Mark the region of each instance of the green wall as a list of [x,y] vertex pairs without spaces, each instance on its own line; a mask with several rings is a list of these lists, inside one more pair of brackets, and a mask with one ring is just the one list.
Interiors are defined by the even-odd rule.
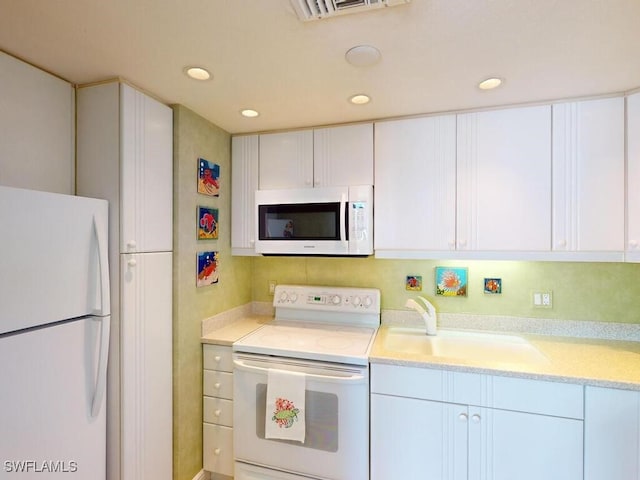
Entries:
[[[191,480],[202,468],[202,370],[201,321],[213,315],[251,301],[251,258],[231,257],[230,246],[230,135],[184,107],[174,106],[174,253],[173,338],[174,480]],[[197,160],[200,156],[221,166],[220,178],[221,186],[220,197],[210,197],[197,193]],[[219,283],[196,289],[196,252],[206,250],[219,251],[220,257],[219,269]],[[219,238],[215,240],[196,240],[196,209],[198,205],[219,208]]]
[[[272,298],[268,293],[269,280],[284,283],[376,287],[382,291],[382,309],[403,309],[406,299],[418,293],[407,291],[404,284],[407,275],[421,275],[423,280],[423,290],[419,293],[429,298],[440,312],[503,315],[523,317],[540,317],[557,319],[631,323],[640,323],[640,264],[608,263],[468,261],[393,260],[369,258],[259,257],[255,257],[253,268],[253,300],[270,302]],[[468,267],[468,297],[451,297],[435,296],[435,266]],[[553,309],[532,307],[532,295],[533,291],[552,291]],[[502,278],[502,295],[488,295],[483,293],[483,278]]]

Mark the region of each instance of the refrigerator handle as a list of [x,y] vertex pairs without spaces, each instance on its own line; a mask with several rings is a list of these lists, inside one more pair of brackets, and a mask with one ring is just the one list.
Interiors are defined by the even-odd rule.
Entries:
[[97,371],[97,375],[91,409],[91,417],[96,418],[100,411],[106,391],[106,382],[110,331],[110,316],[103,317],[95,317],[94,319],[100,322],[100,328],[99,357]]
[[97,241],[99,265],[100,309],[96,314],[102,316],[110,314],[110,287],[109,274],[108,251],[108,243],[107,232],[99,227],[95,214],[93,217],[93,223],[94,233]]

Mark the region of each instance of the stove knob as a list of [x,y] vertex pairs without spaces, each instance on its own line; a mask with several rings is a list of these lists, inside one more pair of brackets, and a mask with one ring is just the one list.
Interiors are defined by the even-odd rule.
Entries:
[[353,300],[353,305],[356,307],[360,306],[361,302],[361,300],[359,296],[355,296]]
[[282,303],[286,302],[288,298],[288,294],[287,293],[283,291],[280,295],[279,300],[280,303]]
[[364,300],[364,305],[367,309],[368,308],[372,305],[372,301],[371,297],[367,296]]
[[340,304],[341,299],[339,295],[334,295],[331,300],[334,305],[336,305]]
[[291,303],[295,303],[297,301],[298,297],[299,296],[295,293],[292,293],[290,297],[290,299]]

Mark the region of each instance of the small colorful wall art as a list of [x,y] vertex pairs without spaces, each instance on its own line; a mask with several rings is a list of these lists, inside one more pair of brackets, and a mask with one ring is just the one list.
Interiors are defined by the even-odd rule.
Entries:
[[198,223],[197,227],[198,235],[198,239],[218,239],[218,210],[219,209],[201,206],[197,206],[197,215]]
[[202,158],[198,158],[198,181],[197,192],[211,196],[219,196],[220,182],[219,178],[220,176],[220,166],[207,160]]
[[422,276],[408,275],[406,278],[405,286],[406,290],[413,291],[421,291],[422,289]]
[[467,272],[468,272],[467,268],[436,267],[436,294],[443,296],[466,296],[467,294],[468,277]]
[[219,277],[218,266],[219,268],[219,254],[215,251],[197,252],[197,287],[201,287],[218,283]]
[[484,278],[484,294],[502,294],[502,282],[500,278]]

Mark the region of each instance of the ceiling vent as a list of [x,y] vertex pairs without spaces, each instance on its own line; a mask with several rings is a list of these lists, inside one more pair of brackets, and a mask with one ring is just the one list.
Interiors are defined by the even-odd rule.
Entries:
[[317,20],[338,15],[353,13],[409,3],[411,0],[290,0],[292,5],[301,21],[306,21]]

